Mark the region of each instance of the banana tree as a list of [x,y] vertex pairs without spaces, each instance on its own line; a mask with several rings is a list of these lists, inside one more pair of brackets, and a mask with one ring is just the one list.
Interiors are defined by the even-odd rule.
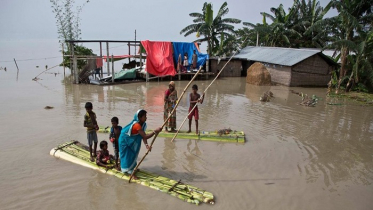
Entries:
[[[228,15],[229,10],[227,6],[227,2],[224,2],[218,11],[216,17],[213,16],[213,11],[212,4],[205,2],[203,6],[202,13],[190,13],[189,15],[195,18],[193,21],[194,23],[183,28],[180,32],[180,34],[184,34],[185,37],[192,34],[196,33],[198,39],[194,41],[207,42],[208,46],[207,51],[209,55],[213,55],[214,53],[215,46],[218,46],[220,41],[219,40],[220,36],[224,36],[227,37],[235,33],[234,26],[231,24],[237,24],[241,22],[241,20],[233,18],[223,18],[227,13]],[[198,37],[203,36],[203,39]]]

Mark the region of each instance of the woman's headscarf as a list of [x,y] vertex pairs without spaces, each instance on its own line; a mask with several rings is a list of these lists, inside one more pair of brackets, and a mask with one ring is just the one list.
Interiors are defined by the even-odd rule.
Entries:
[[[128,136],[132,136],[131,135],[132,128],[134,124],[139,122],[139,118],[138,116],[139,112],[143,110],[144,109],[139,109],[134,116],[133,120],[128,125],[123,128],[122,133],[124,133],[128,135]],[[143,125],[142,124],[142,128],[145,132],[147,126],[145,121]]]
[[174,81],[170,81],[169,85],[173,86],[175,89],[175,82]]

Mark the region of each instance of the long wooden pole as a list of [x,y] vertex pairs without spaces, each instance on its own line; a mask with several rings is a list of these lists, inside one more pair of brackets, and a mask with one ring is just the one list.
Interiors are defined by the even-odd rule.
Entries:
[[[216,76],[206,89],[204,91],[202,95],[199,99],[202,99],[203,98],[205,93],[208,89],[220,75],[225,68],[226,66],[231,60],[236,53],[236,51],[225,64],[223,67]],[[181,128],[185,122],[187,118],[193,111],[197,106],[198,104],[198,102],[197,102],[185,118],[179,128],[174,136],[171,141],[172,143],[174,139],[175,139],[179,132]]]
[[[190,85],[194,80],[200,72],[202,70],[202,66],[201,65],[199,69],[190,81],[186,86],[183,91],[175,106],[161,127],[162,130],[163,128],[170,118],[173,115],[181,100],[181,99]],[[140,161],[136,166],[131,175],[129,179],[129,183],[132,180],[133,176],[138,168],[139,166],[148,154],[150,151],[155,140],[158,135],[158,133],[157,132],[154,136],[149,148],[143,157]]]

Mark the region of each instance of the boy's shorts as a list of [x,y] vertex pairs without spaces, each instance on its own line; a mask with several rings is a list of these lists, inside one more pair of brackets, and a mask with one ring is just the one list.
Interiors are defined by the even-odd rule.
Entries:
[[98,142],[97,134],[96,131],[92,131],[94,132],[87,132],[87,137],[89,146],[92,146],[93,142],[96,143]]
[[118,146],[116,146],[115,142],[111,143],[113,144],[114,153],[114,157],[117,158],[118,157],[119,159],[119,150]]
[[[188,116],[188,119],[192,119],[193,115],[195,119],[195,120],[199,120],[199,115],[198,106],[196,106],[194,110],[193,109],[193,113],[192,111]],[[189,107],[189,113],[191,111],[193,107]]]

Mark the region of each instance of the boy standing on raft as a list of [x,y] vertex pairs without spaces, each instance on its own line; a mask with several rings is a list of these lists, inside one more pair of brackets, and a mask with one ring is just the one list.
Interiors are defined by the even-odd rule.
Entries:
[[116,167],[119,169],[118,161],[119,157],[119,150],[118,141],[122,128],[122,127],[117,124],[119,124],[119,120],[117,117],[113,117],[111,120],[112,126],[110,131],[110,135],[109,137],[111,142],[113,143],[114,153]]
[[[190,93],[190,104],[189,111],[188,111],[189,113],[198,102],[203,103],[204,95],[203,93],[202,99],[200,95],[200,94],[197,93],[198,89],[198,86],[194,84],[192,87],[192,93]],[[194,110],[188,115],[189,123],[189,130],[186,132],[189,133],[191,132],[191,128],[192,118],[194,115],[196,126],[196,134],[198,135],[199,130],[198,129],[198,125],[199,115],[198,106],[196,106]]]
[[[91,102],[87,102],[85,105],[86,113],[84,116],[84,127],[88,128],[87,129],[87,137],[89,146],[90,156],[90,161],[94,162],[94,157],[96,157],[97,146],[98,140],[96,131],[100,128],[99,127],[96,120],[96,114],[92,111],[93,107],[92,103]],[[94,142],[94,149],[92,153],[92,145]]]

